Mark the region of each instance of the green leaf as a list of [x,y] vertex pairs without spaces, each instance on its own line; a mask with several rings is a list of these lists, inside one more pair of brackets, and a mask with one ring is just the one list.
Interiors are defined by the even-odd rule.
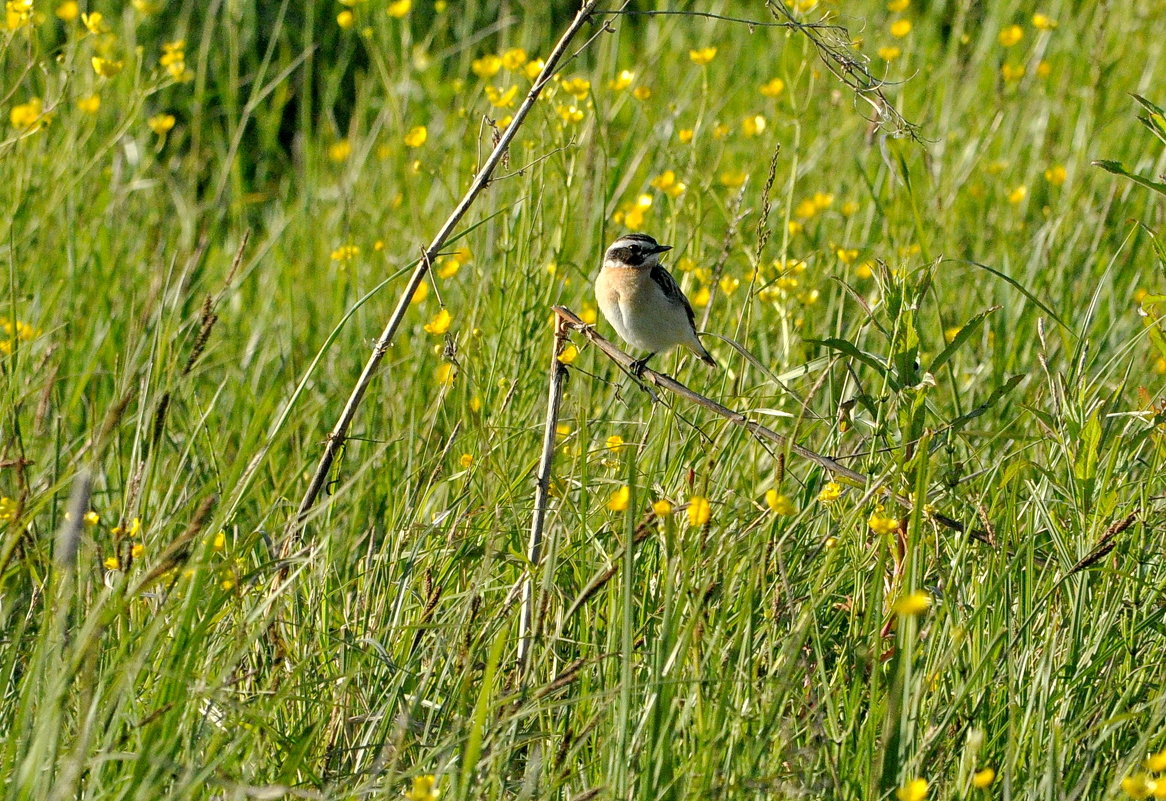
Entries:
[[946,364],[955,353],[977,330],[987,316],[1001,309],[1001,306],[997,305],[989,308],[970,319],[958,332],[950,343],[936,357],[928,368],[930,372],[935,373],[942,365]]
[[874,355],[867,353],[848,341],[838,338],[820,339],[806,339],[805,342],[823,346],[836,351],[860,361],[869,366],[893,384],[895,389],[899,390],[899,385],[889,373],[887,367]]
[[1162,194],[1166,195],[1166,184],[1154,181],[1129,172],[1120,162],[1109,160],[1094,160],[1092,164],[1109,172],[1115,174],[1125,177],[1145,187]]

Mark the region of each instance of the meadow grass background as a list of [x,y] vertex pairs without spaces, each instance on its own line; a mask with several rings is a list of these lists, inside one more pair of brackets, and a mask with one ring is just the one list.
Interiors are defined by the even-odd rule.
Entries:
[[[547,53],[575,7],[465,2],[266,3],[149,1],[62,4],[9,2],[0,47],[3,446],[0,455],[0,775],[9,798],[532,798],[924,798],[978,798],[1086,798],[1166,796],[1164,638],[1162,303],[1166,277],[1154,246],[1162,202],[1151,190],[1090,165],[1107,158],[1153,180],[1166,164],[1131,92],[1163,104],[1165,18],[1158,2],[797,2],[796,19],[837,23],[919,138],[871,125],[872,108],[830,74],[803,33],[692,16],[620,16],[585,31],[415,305],[364,402],[331,483],[286,564],[276,554],[327,435],[416,259],[491,148],[490,118],[503,123],[532,82],[525,63]],[[546,397],[552,303],[594,316],[590,284],[605,244],[632,227],[675,245],[670,264],[712,332],[738,340],[767,366],[765,373],[710,336],[720,372],[672,355],[657,364],[701,392],[992,535],[988,546],[849,487],[835,500],[826,474],[681,401],[658,406],[583,340],[569,368],[539,592],[541,628],[525,678],[516,672],[518,605]],[[70,488],[82,470],[94,479],[75,567],[53,555]],[[766,4],[741,0],[678,7],[773,22]]]

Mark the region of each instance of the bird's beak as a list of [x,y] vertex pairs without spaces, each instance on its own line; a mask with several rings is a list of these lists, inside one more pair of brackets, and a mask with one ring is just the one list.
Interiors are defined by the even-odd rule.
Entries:
[[661,253],[672,249],[672,246],[666,245],[659,245],[659,243],[653,253]]

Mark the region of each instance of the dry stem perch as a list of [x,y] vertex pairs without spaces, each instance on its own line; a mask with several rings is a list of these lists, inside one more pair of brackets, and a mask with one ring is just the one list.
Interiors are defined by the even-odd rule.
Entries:
[[[734,424],[743,427],[759,439],[768,440],[860,487],[871,488],[874,484],[870,477],[849,468],[828,457],[797,444],[786,437],[694,391],[667,375],[645,368],[640,375],[643,381],[670,392],[713,412]],[[631,370],[635,360],[589,326],[567,308],[555,305],[554,312],[572,328],[579,332],[607,356],[627,370]],[[990,535],[983,530],[971,528],[948,516],[935,512],[928,512],[929,517],[944,527],[960,532],[989,545],[996,545]],[[908,509],[913,506],[910,500],[885,487],[878,489]]]

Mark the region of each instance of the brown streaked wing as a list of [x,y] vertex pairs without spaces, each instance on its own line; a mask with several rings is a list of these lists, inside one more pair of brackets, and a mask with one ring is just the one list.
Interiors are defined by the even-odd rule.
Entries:
[[663,265],[657,262],[652,269],[650,277],[663,291],[665,295],[671,302],[684,307],[691,326],[695,329],[695,316],[690,304],[683,292],[673,277]]

